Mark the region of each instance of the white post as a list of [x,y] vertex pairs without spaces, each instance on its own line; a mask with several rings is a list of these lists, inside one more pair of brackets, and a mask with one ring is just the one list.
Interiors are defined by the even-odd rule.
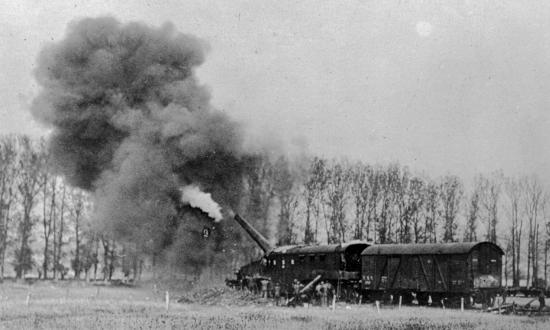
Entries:
[[167,290],[165,293],[165,307],[167,312],[169,309],[169,301],[170,303],[169,293]]
[[402,297],[400,294],[399,299],[399,311],[401,309],[402,301]]
[[442,308],[445,309],[444,300],[443,298],[441,301]]
[[30,292],[28,292],[26,298],[26,306],[29,306],[30,302],[31,295]]
[[428,300],[428,305],[432,306],[430,305],[432,305],[432,299],[430,294]]
[[337,295],[333,295],[332,308],[333,312],[335,310],[336,296]]
[[375,302],[378,314],[380,314],[380,303],[377,299],[376,302]]
[[464,312],[464,297],[461,297],[461,312]]

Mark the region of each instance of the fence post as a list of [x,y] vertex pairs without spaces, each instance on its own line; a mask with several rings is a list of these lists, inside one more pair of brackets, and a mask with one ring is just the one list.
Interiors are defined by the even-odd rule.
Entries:
[[26,306],[29,306],[30,302],[31,294],[32,293],[28,292],[26,298]]
[[461,312],[464,312],[464,297],[461,297]]
[[379,313],[380,315],[380,303],[377,299],[375,303],[376,305],[378,315]]
[[170,300],[169,299],[169,291],[166,291],[165,294],[165,307],[167,312],[169,309],[169,304]]
[[402,297],[400,294],[399,299],[399,311],[401,309],[402,301]]

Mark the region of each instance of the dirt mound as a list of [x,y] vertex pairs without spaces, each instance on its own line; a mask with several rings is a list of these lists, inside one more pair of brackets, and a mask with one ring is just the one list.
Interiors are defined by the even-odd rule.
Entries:
[[244,306],[254,304],[267,304],[271,302],[270,300],[266,300],[246,290],[237,290],[232,288],[222,287],[214,287],[212,288],[200,289],[183,295],[177,299],[177,302],[184,303],[196,303],[204,305],[231,305]]

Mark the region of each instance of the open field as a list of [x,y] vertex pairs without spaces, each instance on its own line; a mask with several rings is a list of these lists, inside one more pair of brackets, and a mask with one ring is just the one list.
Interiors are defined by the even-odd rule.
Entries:
[[77,328],[96,329],[184,329],[321,329],[519,329],[550,329],[550,317],[502,316],[474,311],[444,310],[436,308],[404,307],[400,310],[396,308],[383,307],[379,315],[373,305],[351,306],[340,305],[333,311],[319,307],[305,308],[274,307],[263,304],[230,305],[224,302],[217,305],[207,306],[194,303],[182,304],[172,301],[167,312],[164,300],[164,293],[154,294],[150,286],[139,288],[117,287],[96,287],[84,283],[64,282],[60,283],[37,283],[32,285],[8,283],[0,284],[0,329],[73,329]]

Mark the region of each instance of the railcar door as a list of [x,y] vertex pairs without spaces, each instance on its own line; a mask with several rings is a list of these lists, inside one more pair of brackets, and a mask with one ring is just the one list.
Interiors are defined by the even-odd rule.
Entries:
[[388,289],[394,288],[399,286],[398,279],[400,277],[399,275],[401,260],[400,256],[390,256],[389,258],[388,256],[387,273],[387,280],[385,288]]
[[465,288],[467,273],[467,268],[466,259],[464,255],[454,255],[449,257],[448,264],[449,283],[449,287],[450,291],[457,292],[463,291]]
[[422,271],[425,278],[426,287],[426,291],[436,291],[436,271],[435,260],[433,255],[418,255],[418,259],[421,264]]

